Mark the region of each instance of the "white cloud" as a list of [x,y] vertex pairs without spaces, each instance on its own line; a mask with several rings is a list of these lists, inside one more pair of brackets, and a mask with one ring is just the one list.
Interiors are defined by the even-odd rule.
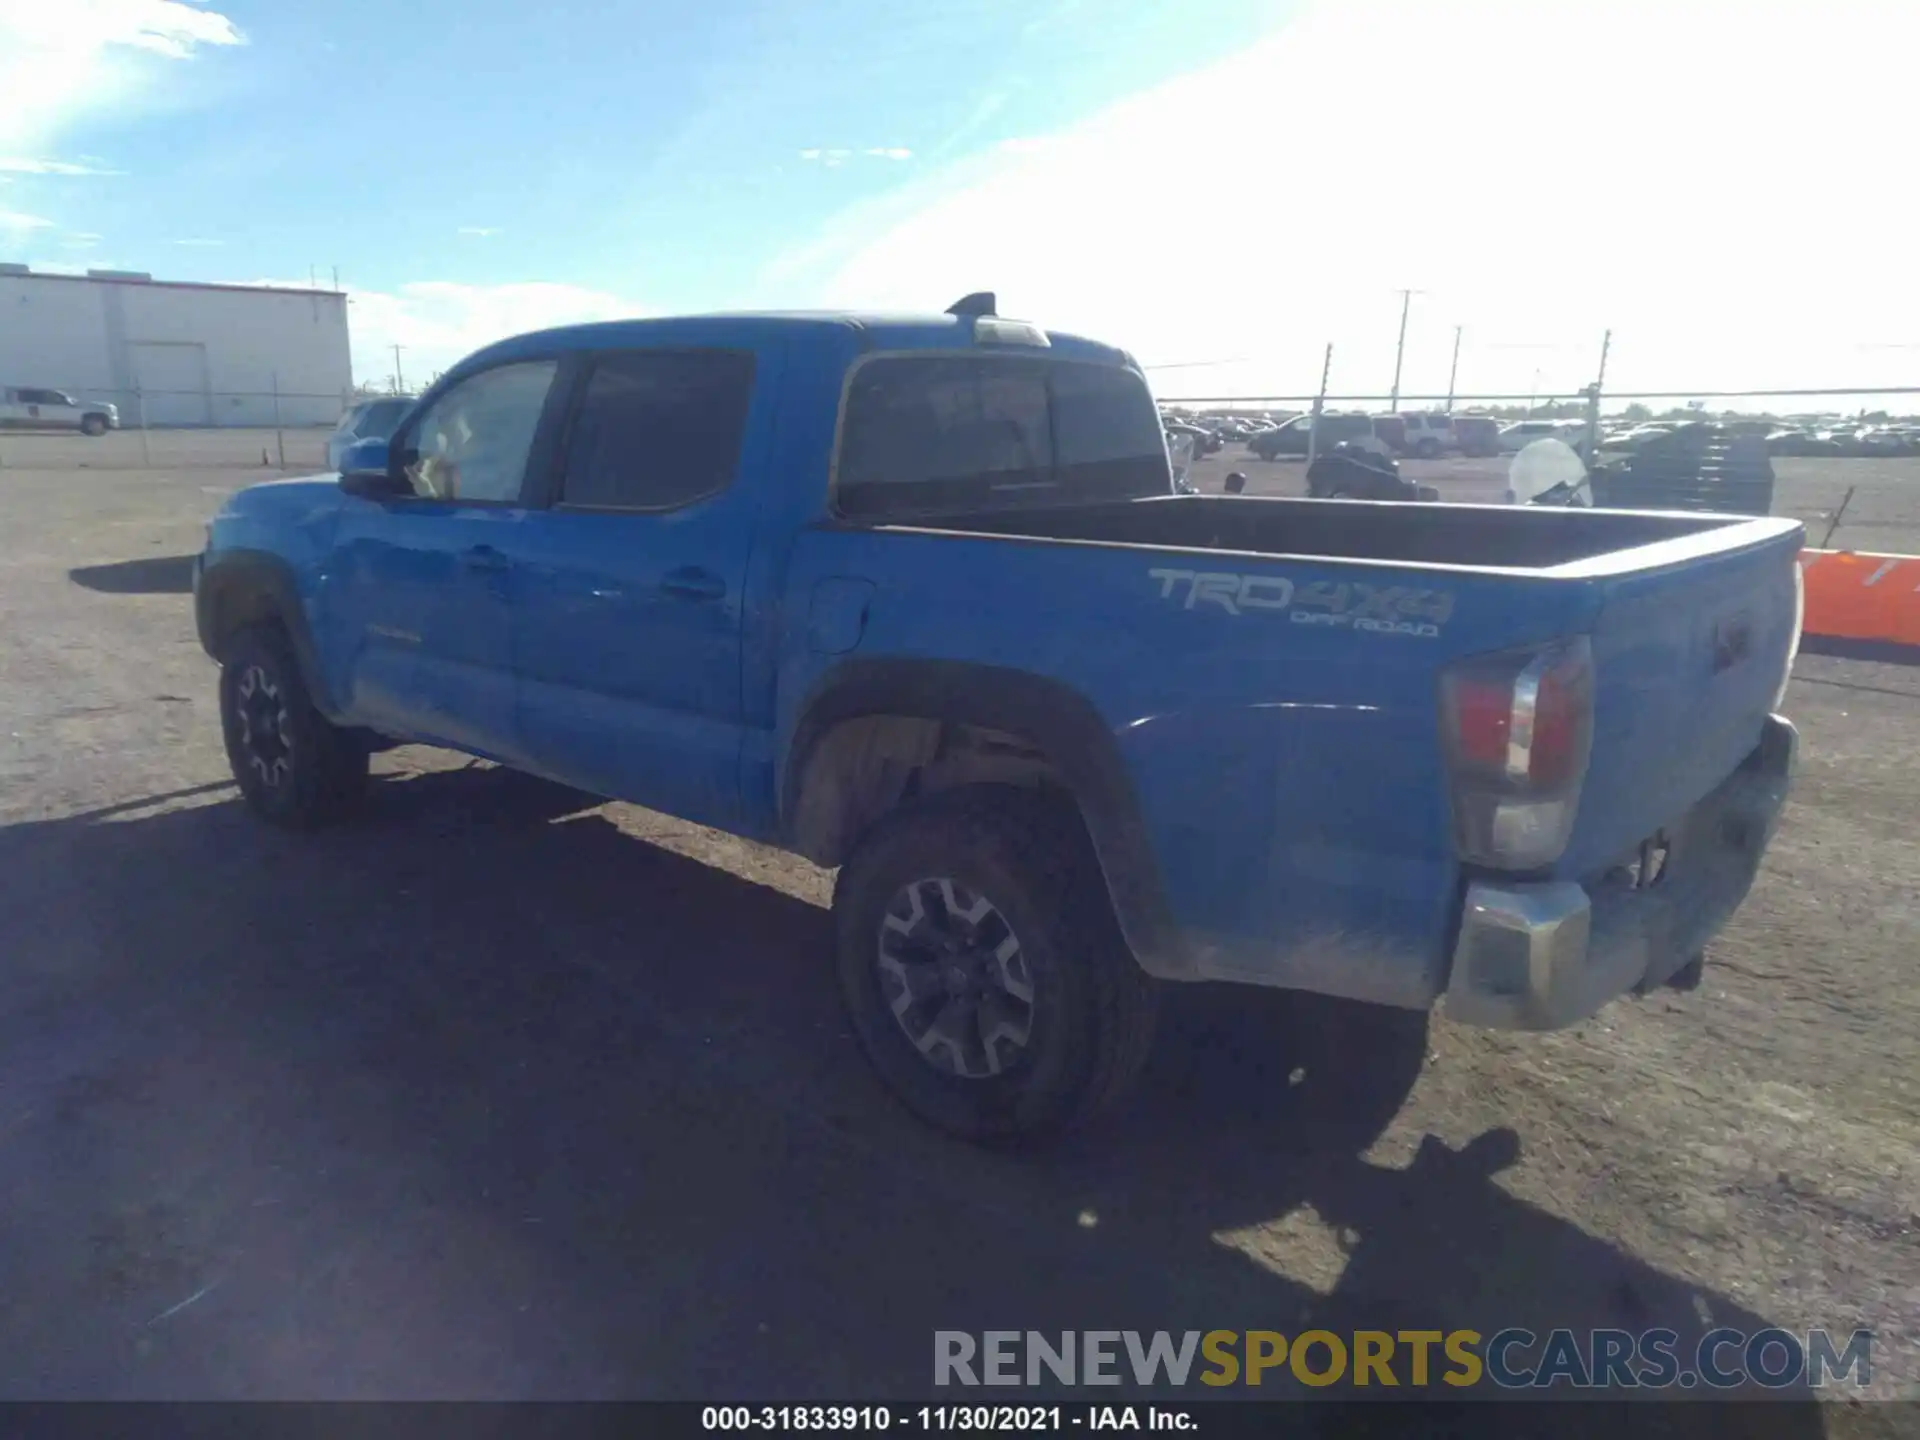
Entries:
[[499,227],[467,226],[459,226],[458,231],[459,235],[481,238],[491,238],[503,233]]
[[[83,114],[129,100],[148,80],[152,60],[183,61],[208,48],[245,44],[245,37],[231,20],[217,10],[171,0],[0,0],[0,143],[27,153]],[[56,168],[29,172],[43,174],[84,173]]]
[[53,227],[55,222],[39,216],[10,210],[0,209],[0,232],[8,232],[17,236],[29,231]]
[[49,176],[115,176],[124,172],[101,168],[91,164],[26,157],[0,157],[0,172]]
[[85,249],[95,247],[103,241],[104,235],[92,232],[71,232],[63,236],[60,243],[67,248]]
[[809,163],[816,163],[828,168],[839,168],[849,160],[858,157],[903,161],[911,159],[914,151],[904,147],[870,147],[858,150],[846,148],[808,147],[797,152],[799,159]]
[[[488,343],[517,334],[558,325],[638,317],[650,309],[622,296],[572,285],[542,282],[472,285],[441,281],[407,283],[392,291],[350,290],[349,323],[356,378],[377,383],[393,373],[392,344],[402,345],[402,370],[415,388],[435,372],[443,370]],[[306,282],[263,281],[258,283],[301,285]]]
[[174,246],[197,248],[216,248],[224,246],[226,241],[216,238],[192,237],[176,238],[171,242]]
[[1443,7],[1398,0],[1341,0],[1309,8],[1291,26],[1217,64],[1126,100],[1057,135],[1033,137],[938,169],[846,212],[768,271],[789,295],[830,305],[938,309],[969,290],[996,289],[1005,311],[1123,343],[1149,364],[1254,356],[1253,362],[1168,372],[1163,393],[1310,392],[1332,340],[1334,390],[1384,392],[1391,379],[1401,286],[1415,286],[1403,389],[1444,390],[1455,324],[1466,325],[1460,388],[1527,391],[1538,368],[1543,390],[1565,393],[1593,378],[1603,330],[1614,329],[1609,386],[1903,383],[1920,359],[1858,354],[1861,342],[1920,330],[1920,284],[1899,206],[1841,215],[1819,182],[1837,171],[1871,186],[1907,173],[1912,54],[1920,53],[1920,5],[1859,0],[1784,0],[1764,13],[1718,0],[1460,0]]

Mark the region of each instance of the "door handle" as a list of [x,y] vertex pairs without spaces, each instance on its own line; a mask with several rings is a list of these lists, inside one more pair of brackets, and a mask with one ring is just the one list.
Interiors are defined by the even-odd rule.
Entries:
[[507,558],[504,553],[489,545],[479,545],[467,549],[462,556],[463,563],[470,569],[485,572],[497,572],[505,570],[508,564]]
[[661,588],[665,593],[679,598],[708,601],[723,599],[726,593],[726,583],[717,575],[696,567],[686,567],[669,572],[661,581]]

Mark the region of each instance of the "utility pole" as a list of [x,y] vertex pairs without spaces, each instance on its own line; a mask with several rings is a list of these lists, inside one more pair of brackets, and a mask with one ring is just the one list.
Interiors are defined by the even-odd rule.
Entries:
[[1458,364],[1463,326],[1456,325],[1452,359],[1447,390],[1446,411],[1450,414],[1453,408],[1456,385]]
[[1394,375],[1392,386],[1389,413],[1397,413],[1402,370],[1407,322],[1411,295],[1416,292],[1409,289],[1402,289],[1403,304],[1400,320]]
[[401,367],[401,352],[404,347],[396,343],[391,346],[395,360],[395,394],[405,394],[404,378]]
[[1309,422],[1307,464],[1310,469],[1317,456],[1317,435],[1319,422],[1324,408],[1326,392],[1328,388],[1333,347],[1330,341],[1326,347],[1321,381],[1318,394],[1314,400]]
[[1602,350],[1596,380],[1588,390],[1588,407],[1585,454],[1582,458],[1590,465],[1596,456],[1600,419],[1600,405],[1611,336],[1610,328],[1604,333]]

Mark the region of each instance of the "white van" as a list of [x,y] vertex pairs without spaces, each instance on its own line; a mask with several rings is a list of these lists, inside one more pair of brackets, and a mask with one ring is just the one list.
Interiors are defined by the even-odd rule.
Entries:
[[1576,420],[1529,419],[1515,422],[1504,427],[1499,434],[1500,450],[1506,454],[1514,454],[1536,439],[1553,438],[1578,448],[1584,444],[1586,429],[1585,422]]
[[1458,450],[1459,443],[1454,431],[1452,416],[1442,412],[1404,413],[1399,416],[1404,428],[1404,453],[1420,458],[1433,458]]

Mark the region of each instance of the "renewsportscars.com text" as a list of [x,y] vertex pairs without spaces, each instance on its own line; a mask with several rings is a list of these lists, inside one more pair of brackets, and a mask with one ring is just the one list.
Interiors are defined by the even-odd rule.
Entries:
[[937,1386],[1139,1385],[1247,1387],[1295,1382],[1309,1386],[1564,1388],[1776,1389],[1870,1384],[1872,1376],[1872,1332],[1857,1330],[1840,1339],[1818,1328],[1802,1336],[1776,1327],[1749,1333],[1726,1328],[1711,1330],[1689,1345],[1674,1330],[1556,1329],[1544,1334],[1511,1327],[1486,1335],[1474,1330],[1306,1331],[1291,1335],[1275,1331],[935,1331],[934,1380]]

